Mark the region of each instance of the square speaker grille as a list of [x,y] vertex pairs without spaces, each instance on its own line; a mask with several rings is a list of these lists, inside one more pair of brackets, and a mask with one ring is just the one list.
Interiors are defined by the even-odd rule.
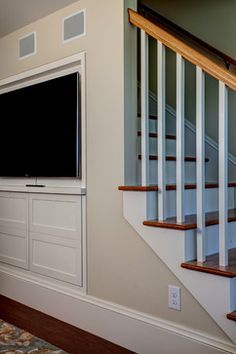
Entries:
[[19,58],[21,59],[35,54],[36,52],[36,34],[37,33],[33,32],[19,39]]
[[64,32],[63,38],[64,42],[66,42],[77,38],[81,36],[85,35],[85,10],[83,10],[79,12],[72,15],[68,17],[64,18],[63,22],[64,28]]

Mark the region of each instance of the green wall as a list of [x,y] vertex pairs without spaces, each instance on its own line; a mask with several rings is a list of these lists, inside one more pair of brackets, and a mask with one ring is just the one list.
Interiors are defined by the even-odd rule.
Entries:
[[235,19],[236,9],[236,0],[156,0],[143,0],[139,2],[146,4],[161,14],[193,34],[232,57],[236,59],[236,48],[235,43],[236,23]]
[[[205,1],[181,0],[176,1],[172,0],[144,0],[140,2],[145,4],[186,30],[230,56],[236,59],[236,47],[235,43],[236,31],[236,23],[235,19],[236,9],[236,0],[209,0]],[[216,141],[218,140],[218,132],[217,113],[218,115],[217,81],[206,75],[206,134]],[[185,106],[186,118],[195,124],[195,69],[190,63],[186,62],[186,66],[185,77],[186,83]],[[166,76],[167,82],[167,103],[175,109],[175,54],[168,50],[167,53],[167,72]],[[236,156],[236,140],[234,134],[236,127],[236,94],[230,90],[229,95],[229,151]],[[155,62],[156,58],[156,41],[150,38],[150,89],[156,93],[156,66]],[[231,66],[230,70],[236,72],[236,68]]]

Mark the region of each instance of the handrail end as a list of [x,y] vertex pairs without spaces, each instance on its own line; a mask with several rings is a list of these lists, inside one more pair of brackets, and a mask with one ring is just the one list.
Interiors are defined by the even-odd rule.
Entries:
[[131,24],[131,17],[133,13],[136,13],[133,9],[129,8],[127,9],[128,15],[128,19]]

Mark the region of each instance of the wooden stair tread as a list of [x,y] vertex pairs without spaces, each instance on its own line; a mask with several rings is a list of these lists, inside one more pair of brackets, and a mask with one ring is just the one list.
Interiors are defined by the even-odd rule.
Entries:
[[118,190],[125,191],[158,191],[158,186],[156,185],[152,185],[148,186],[120,186],[119,185]]
[[[157,120],[157,116],[155,115],[149,114],[149,119],[152,120]],[[141,115],[139,112],[138,115],[139,119],[141,116]]]
[[227,318],[231,320],[236,321],[236,311],[234,311],[232,312],[228,314],[227,313]]
[[[192,156],[187,156],[184,158],[186,162],[196,162],[196,157]],[[166,161],[176,161],[176,156],[166,156]],[[158,156],[156,155],[149,155],[149,160],[158,160]],[[138,157],[140,161],[142,157],[140,153],[138,156]],[[209,158],[205,158],[205,162],[208,162],[209,160]]]
[[[176,136],[172,134],[166,134],[166,139],[172,140],[176,140]],[[153,132],[149,132],[149,137],[152,138],[156,138],[158,137],[158,133]],[[141,131],[139,131],[138,130],[137,135],[140,136],[142,135]]]
[[[197,219],[196,214],[192,214],[194,215],[189,215],[185,216],[185,222],[181,223],[177,223],[177,221],[176,217],[170,217],[163,221],[153,220],[144,221],[143,224],[147,226],[166,228],[173,229],[182,230],[186,230],[195,229],[197,226]],[[206,222],[206,226],[216,225],[219,223],[218,216],[218,211],[214,211],[216,212],[209,212],[205,214]],[[228,212],[228,222],[231,222],[236,221],[236,209],[229,209]]]
[[[219,184],[218,183],[210,182],[206,182],[205,185],[205,189],[210,189],[219,188]],[[185,184],[185,189],[197,189],[197,185],[196,183],[193,183],[189,184]],[[167,184],[166,186],[166,190],[176,190],[176,184]],[[229,189],[231,187],[236,187],[236,182],[229,182],[228,185]]]
[[[158,191],[158,185],[141,186],[139,185],[134,186],[130,186],[126,185],[128,186],[119,186],[118,189],[122,191]],[[218,183],[206,183],[205,186],[206,189],[211,189],[220,187]],[[191,184],[185,184],[185,189],[187,190],[192,189],[196,189],[197,187],[197,185],[193,183]],[[176,190],[176,184],[167,184],[166,186],[166,190],[168,191],[172,190]],[[228,187],[236,187],[236,182],[229,182],[228,185]]]
[[229,265],[225,267],[219,265],[219,255],[218,253],[213,255],[207,256],[206,261],[203,263],[195,261],[197,260],[191,261],[189,261],[181,264],[181,267],[186,269],[209,273],[212,274],[231,278],[236,277],[236,248],[229,250]]

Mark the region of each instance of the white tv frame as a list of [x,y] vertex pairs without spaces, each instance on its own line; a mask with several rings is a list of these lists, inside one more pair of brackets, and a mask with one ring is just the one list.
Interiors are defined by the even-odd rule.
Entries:
[[[45,185],[45,187],[40,189],[40,193],[58,193],[85,194],[86,190],[86,105],[85,95],[86,89],[85,85],[86,83],[86,70],[85,66],[86,56],[85,51],[77,54],[49,63],[19,74],[0,80],[0,94],[6,92],[57,77],[76,72],[80,72],[81,102],[81,162],[82,174],[80,179],[76,178],[38,178],[36,183]],[[27,184],[35,184],[35,178],[24,178],[0,177],[0,191],[3,190],[27,192],[32,192],[32,188],[24,186]],[[37,192],[35,188],[33,192]]]

